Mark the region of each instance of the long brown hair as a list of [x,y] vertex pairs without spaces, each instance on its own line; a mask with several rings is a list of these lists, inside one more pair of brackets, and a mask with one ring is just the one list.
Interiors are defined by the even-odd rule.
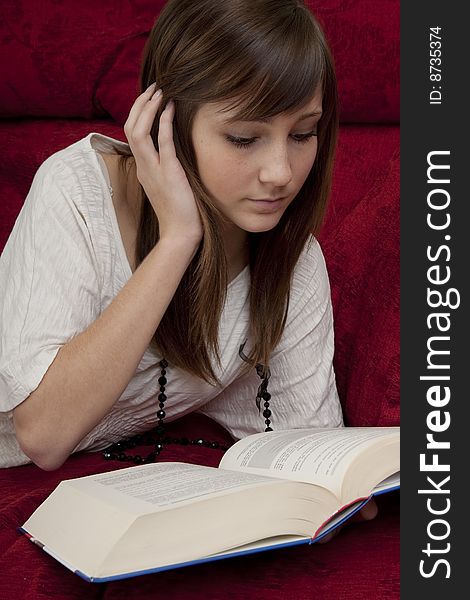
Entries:
[[[274,228],[266,232],[248,233],[250,276],[251,274],[249,332],[253,345],[239,374],[244,374],[258,363],[269,366],[270,354],[280,340],[286,323],[292,274],[301,253],[311,234],[316,233],[323,219],[330,190],[334,151],[338,129],[336,80],[331,56],[319,24],[301,0],[168,0],[151,31],[144,50],[140,74],[141,93],[154,81],[162,89],[164,99],[174,98],[176,107],[173,130],[176,153],[186,173],[200,211],[204,229],[203,239],[151,341],[157,352],[172,364],[212,384],[221,385],[211,365],[211,352],[221,366],[218,343],[219,323],[225,300],[228,280],[227,265],[220,225],[224,220],[199,176],[191,135],[194,117],[199,107],[208,102],[231,101],[229,108],[238,108],[237,118],[245,120],[267,118],[297,110],[309,101],[318,87],[322,90],[323,114],[318,124],[318,148],[315,162],[303,186]],[[141,185],[142,201],[136,248],[136,265],[141,263],[159,240],[158,219]],[[158,122],[165,103],[161,104],[151,131],[153,142],[158,150]],[[124,169],[132,154],[120,151],[120,166]]]

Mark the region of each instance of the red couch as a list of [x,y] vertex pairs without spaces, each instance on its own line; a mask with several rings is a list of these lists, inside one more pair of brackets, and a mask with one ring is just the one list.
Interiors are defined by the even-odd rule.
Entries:
[[[336,60],[341,106],[341,126],[330,208],[320,238],[330,274],[335,320],[337,381],[347,426],[399,425],[399,330],[398,326],[399,242],[399,4],[397,0],[312,0],[310,4],[324,27]],[[38,166],[52,153],[95,131],[125,140],[122,127],[137,92],[137,75],[142,47],[164,0],[84,0],[80,2],[47,0],[7,0],[2,3],[1,44],[4,58],[0,80],[0,126],[4,142],[0,173],[1,206],[0,251],[4,246]],[[302,546],[181,569],[108,584],[87,584],[31,544],[15,530],[62,479],[120,467],[103,461],[100,454],[82,454],[71,457],[59,471],[47,473],[31,465],[0,471],[0,599],[98,598],[235,599],[243,598],[355,600],[399,597],[399,496],[396,492],[378,498],[379,514],[372,522],[347,525],[332,542],[307,548]],[[200,435],[230,443],[230,435],[204,416],[192,414],[170,425],[173,434]],[[222,456],[220,451],[194,447],[168,446],[165,459],[216,465]]]

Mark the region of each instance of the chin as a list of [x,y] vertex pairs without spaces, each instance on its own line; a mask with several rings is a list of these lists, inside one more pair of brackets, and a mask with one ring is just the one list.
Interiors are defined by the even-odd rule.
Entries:
[[239,216],[241,217],[233,219],[232,222],[235,226],[249,233],[260,233],[269,231],[275,228],[280,221],[285,211],[284,210],[273,213],[244,214]]
[[277,219],[274,223],[274,221],[269,224],[267,223],[256,225],[252,223],[248,225],[244,225],[240,227],[240,228],[249,233],[260,233],[269,231],[273,229],[278,225],[279,219]]

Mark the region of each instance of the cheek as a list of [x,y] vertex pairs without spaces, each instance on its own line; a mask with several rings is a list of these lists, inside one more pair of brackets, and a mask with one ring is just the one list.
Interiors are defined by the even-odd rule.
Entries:
[[200,136],[194,140],[194,147],[199,171],[201,175],[213,176],[220,172],[226,165],[226,158],[223,146],[216,140],[209,136]]
[[237,184],[243,179],[243,175],[246,171],[246,167],[242,162],[235,160],[228,150],[221,144],[217,141],[200,138],[196,140],[195,151],[199,174],[203,183],[209,192],[217,199],[226,198],[230,191],[237,188]]
[[313,152],[306,153],[298,158],[297,156],[296,165],[296,171],[297,179],[302,183],[304,182],[311,170],[315,161],[316,157],[316,150]]
[[301,156],[297,156],[295,164],[294,177],[292,184],[293,197],[291,203],[297,196],[308,177],[315,162],[316,158],[316,150],[313,152],[306,153]]
[[227,187],[231,187],[234,183],[243,181],[253,170],[253,161],[246,160],[235,156],[233,152],[222,144],[218,144],[214,147],[212,152],[205,155],[205,169],[206,177],[213,182],[218,184],[219,187],[226,183]]

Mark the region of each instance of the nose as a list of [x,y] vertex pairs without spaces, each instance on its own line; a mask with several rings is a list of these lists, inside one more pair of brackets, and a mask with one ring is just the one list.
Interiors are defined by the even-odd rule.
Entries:
[[283,187],[289,184],[292,179],[292,172],[289,155],[286,145],[278,144],[269,151],[264,154],[262,163],[259,170],[259,181],[264,184],[269,184],[275,187]]

